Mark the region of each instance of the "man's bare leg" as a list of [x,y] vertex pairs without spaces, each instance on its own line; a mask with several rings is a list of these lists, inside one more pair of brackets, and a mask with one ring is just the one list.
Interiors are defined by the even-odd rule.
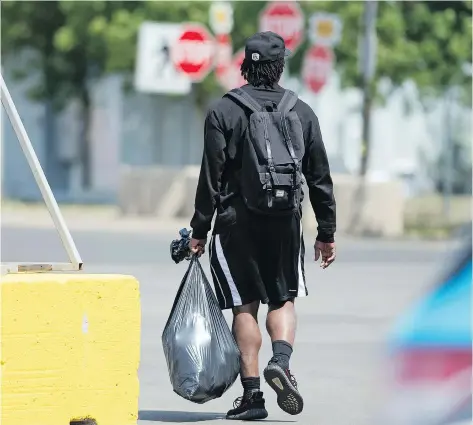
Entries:
[[278,404],[282,410],[290,414],[295,415],[301,413],[303,406],[303,400],[297,388],[297,384],[294,378],[289,371],[289,361],[293,350],[292,348],[294,343],[297,323],[297,318],[293,299],[277,305],[270,305],[268,313],[266,323],[267,330],[271,338],[273,349],[273,356],[267,367],[264,371],[264,376],[267,383],[276,391]]
[[266,321],[266,327],[273,343],[276,341],[284,341],[292,346],[294,344],[297,322],[297,318],[293,299],[279,305],[270,305]]
[[262,338],[258,323],[257,317],[259,306],[259,301],[242,306],[236,307],[232,310],[234,315],[232,330],[236,341],[241,353],[241,363],[240,374],[244,392],[243,397],[236,402],[235,407],[227,413],[227,419],[244,420],[250,420],[265,419],[268,415],[265,406],[263,395],[260,390],[260,382],[258,357],[262,342]]
[[234,316],[232,330],[236,341],[241,353],[241,370],[240,374],[242,378],[255,377],[259,377],[259,370],[258,357],[262,342],[262,338],[258,323],[257,317],[259,306],[259,301],[257,301],[243,306],[235,307],[233,311]]

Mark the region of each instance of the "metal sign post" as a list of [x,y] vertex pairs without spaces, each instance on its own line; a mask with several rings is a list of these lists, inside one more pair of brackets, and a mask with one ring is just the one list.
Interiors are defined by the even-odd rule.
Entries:
[[1,274],[21,272],[62,271],[78,271],[82,269],[82,260],[69,231],[37,157],[27,133],[12,99],[2,75],[0,73],[1,97],[1,101],[19,141],[24,154],[38,186],[40,190],[44,201],[65,249],[69,257],[70,263],[1,263]]

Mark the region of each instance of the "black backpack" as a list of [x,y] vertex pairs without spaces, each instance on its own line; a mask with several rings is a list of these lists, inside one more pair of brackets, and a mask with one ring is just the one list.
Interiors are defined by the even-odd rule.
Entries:
[[302,195],[302,187],[304,180],[301,168],[305,149],[302,126],[297,113],[293,109],[298,99],[297,95],[293,91],[286,90],[279,104],[267,102],[262,106],[243,89],[234,89],[226,94],[251,111],[248,125],[243,143],[242,156],[242,167],[239,179],[241,195],[247,207],[254,212],[267,215],[288,215],[299,211]]

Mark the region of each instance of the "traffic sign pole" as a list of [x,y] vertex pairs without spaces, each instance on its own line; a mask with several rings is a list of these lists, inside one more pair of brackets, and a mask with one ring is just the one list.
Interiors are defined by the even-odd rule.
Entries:
[[316,94],[323,88],[328,80],[333,68],[334,59],[333,47],[340,41],[342,34],[342,23],[338,15],[321,12],[317,12],[310,17],[308,35],[312,46],[306,53],[304,60],[304,66],[305,72],[303,76],[305,84]]
[[227,84],[225,80],[228,78],[228,72],[232,65],[233,57],[233,48],[231,40],[230,35],[226,34],[220,34],[216,36],[216,50],[215,73],[218,81],[222,87],[227,88]]
[[209,20],[210,26],[216,37],[216,49],[215,72],[217,80],[221,86],[225,88],[229,85],[228,81],[233,60],[233,47],[230,34],[233,28],[233,7],[230,2],[220,1],[213,1],[210,6],[209,11]]
[[245,54],[245,50],[243,49],[238,50],[233,57],[230,67],[228,68],[222,81],[225,88],[229,90],[239,87],[246,84],[246,82],[242,76],[240,70]]

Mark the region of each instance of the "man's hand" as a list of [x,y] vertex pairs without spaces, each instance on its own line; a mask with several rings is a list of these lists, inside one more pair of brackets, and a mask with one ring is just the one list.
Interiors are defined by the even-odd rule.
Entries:
[[191,238],[190,243],[190,249],[193,253],[199,257],[205,252],[205,247],[207,240],[205,239],[197,239]]
[[320,266],[324,269],[328,267],[336,258],[336,252],[335,243],[328,243],[316,241],[314,246],[315,252],[315,261],[318,261],[319,257],[322,257]]

